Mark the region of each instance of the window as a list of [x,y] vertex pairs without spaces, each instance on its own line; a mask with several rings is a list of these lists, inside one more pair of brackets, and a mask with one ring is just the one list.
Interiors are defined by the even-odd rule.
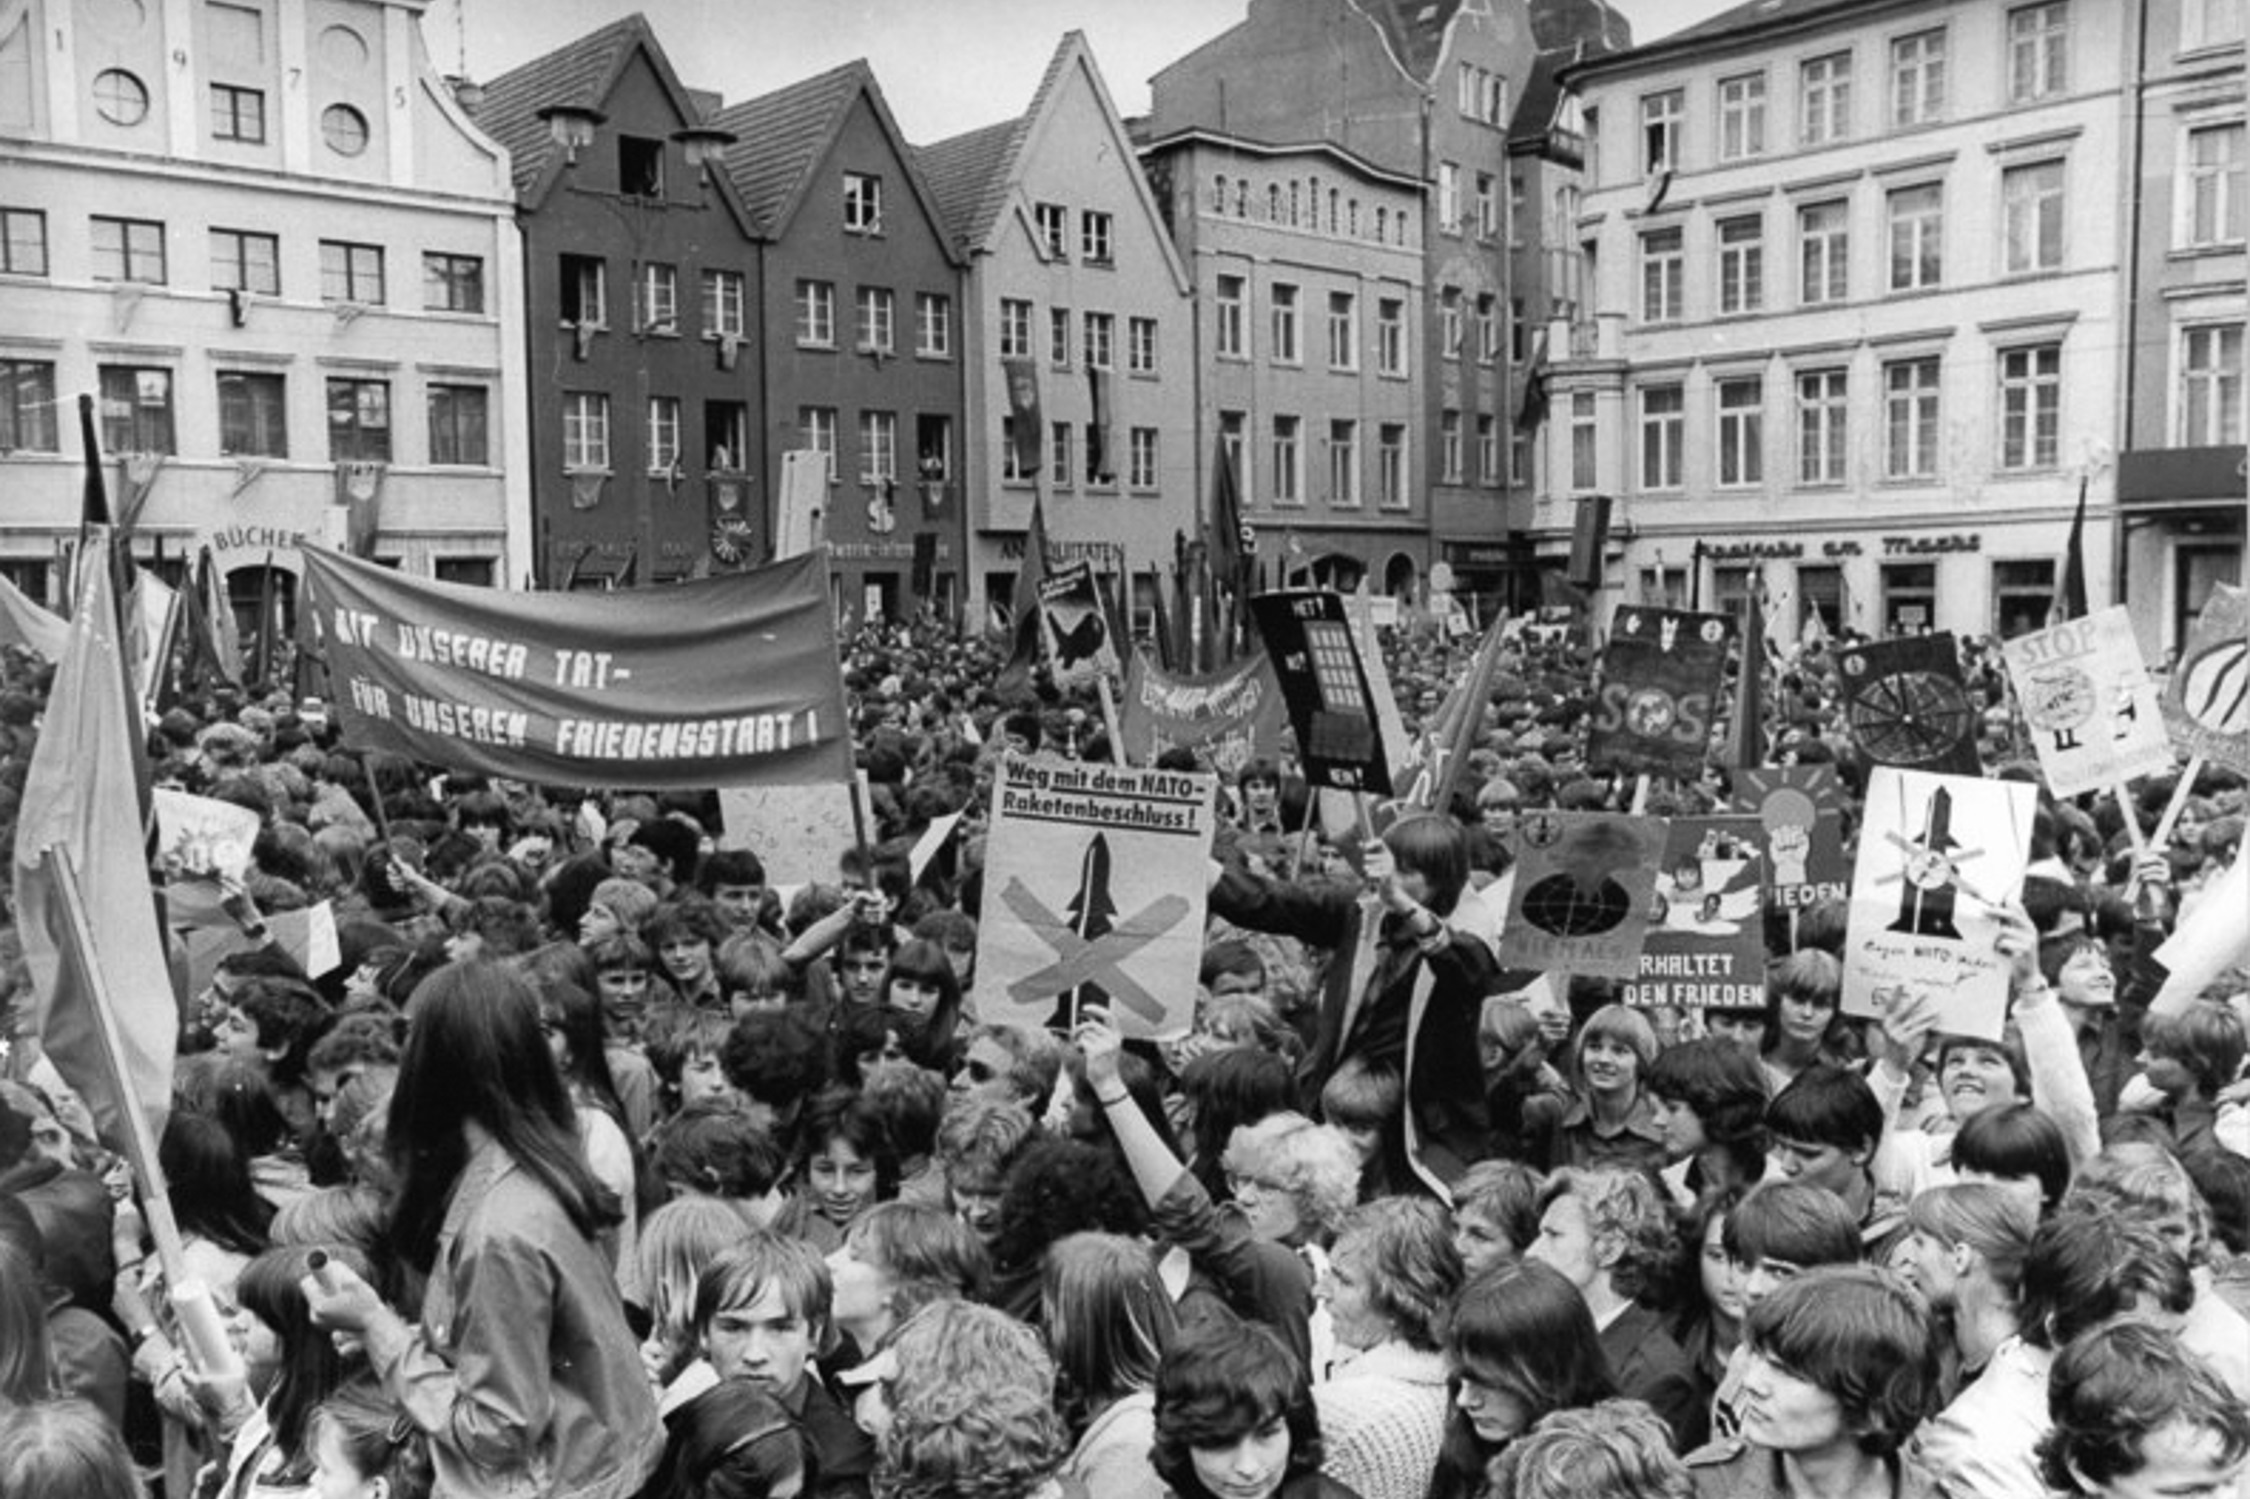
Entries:
[[895,299],[891,288],[860,286],[855,291],[855,340],[857,348],[864,351],[892,352],[895,348]]
[[1154,375],[1157,367],[1157,321],[1152,318],[1134,316],[1128,319],[1128,368],[1130,373],[1137,375]]
[[838,441],[838,415],[834,407],[804,406],[798,410],[798,425],[803,448],[822,453],[825,477],[832,484],[837,479],[836,456]]
[[281,374],[220,370],[216,376],[220,424],[220,452],[222,457],[287,457],[285,380]]
[[1848,204],[1840,201],[1805,206],[1798,211],[1801,258],[1800,299],[1808,305],[1838,302],[1847,298],[1849,250]]
[[91,222],[94,276],[96,280],[164,284],[167,279],[164,225],[159,222],[97,216]]
[[1642,269],[1642,313],[1644,321],[1653,323],[1677,321],[1683,316],[1684,276],[1684,230],[1676,227],[1644,233],[1641,237]]
[[601,328],[607,327],[606,298],[606,264],[601,258],[565,254],[560,259],[561,321],[578,327]]
[[609,398],[605,394],[589,392],[564,392],[564,467],[570,473],[606,472],[610,469]]
[[1081,259],[1096,264],[1107,264],[1113,260],[1113,216],[1108,212],[1086,210],[1081,213]]
[[2244,239],[2245,167],[2246,125],[2238,122],[2187,131],[2188,173],[2186,243],[2192,246],[2230,244]]
[[2051,559],[2031,560],[1995,560],[1992,565],[1995,631],[2005,640],[2046,627],[2056,592],[2055,564]]
[[2186,328],[2182,335],[2182,446],[2229,446],[2244,443],[2241,407],[2243,396],[2243,325],[2239,323]]
[[746,278],[742,272],[706,269],[701,274],[701,327],[707,337],[740,339],[746,337]]
[[653,396],[648,399],[647,419],[646,468],[651,476],[670,477],[682,461],[682,404],[678,397]]
[[1406,373],[1406,325],[1404,300],[1396,298],[1383,298],[1378,301],[1377,331],[1378,335],[1378,369],[1383,375],[1402,376]]
[[425,252],[423,256],[424,278],[424,305],[426,309],[480,315],[484,310],[483,261],[481,257],[439,252]]
[[1343,507],[1356,507],[1361,503],[1358,456],[1358,423],[1353,419],[1330,420],[1327,444],[1328,473],[1327,497],[1330,504]]
[[1500,326],[1497,298],[1493,293],[1480,293],[1475,304],[1475,317],[1477,333],[1477,355],[1479,362],[1490,365],[1497,360],[1500,343]]
[[1440,480],[1447,483],[1460,483],[1464,475],[1464,440],[1461,411],[1446,408],[1440,414]]
[[676,265],[649,262],[643,264],[639,280],[640,324],[643,331],[653,333],[676,334],[678,329],[678,275]]
[[1845,140],[1851,135],[1851,54],[1845,51],[1807,60],[1800,68],[1800,136],[1802,145],[1811,146]]
[[1087,312],[1084,318],[1084,348],[1085,362],[1088,369],[1110,370],[1114,368],[1114,315],[1104,312]]
[[1720,379],[1717,388],[1718,444],[1717,483],[1722,486],[1754,486],[1762,483],[1762,430],[1763,382],[1755,377]]
[[1892,124],[1898,128],[1932,123],[1944,116],[1946,96],[1946,32],[1940,27],[1894,39],[1891,44]]
[[1031,354],[1031,341],[1032,305],[1029,301],[1003,298],[1000,305],[1000,353],[1003,358],[1028,358]]
[[370,129],[366,117],[356,109],[346,104],[336,104],[327,107],[322,113],[321,126],[323,142],[336,154],[348,158],[358,157],[366,151],[370,140]]
[[1023,462],[1016,438],[1016,418],[1004,415],[1001,419],[1001,476],[1004,483],[1029,483],[1034,476]]
[[129,127],[137,125],[145,119],[149,110],[149,95],[146,87],[136,75],[121,69],[108,69],[96,74],[91,89],[97,112],[103,120],[115,125]]
[[1498,237],[1501,228],[1499,215],[1500,208],[1496,175],[1488,172],[1478,172],[1475,179],[1475,200],[1478,236],[1487,239]]
[[1458,356],[1463,344],[1463,320],[1460,289],[1446,286],[1440,292],[1440,341],[1442,353],[1447,357]]
[[216,139],[253,144],[264,143],[266,136],[264,93],[256,89],[215,83],[210,88],[211,130]]
[[833,285],[827,281],[800,279],[795,284],[796,343],[802,347],[835,347],[835,297]]
[[1934,624],[1936,569],[1934,563],[1893,563],[1880,568],[1882,627],[1886,634],[1918,633]]
[[749,408],[746,403],[735,401],[706,401],[704,405],[704,427],[707,470],[723,473],[743,472],[749,468]]
[[1684,481],[1684,386],[1672,384],[1645,387],[1640,391],[1641,441],[1641,488],[1651,490],[1680,488]]
[[1247,358],[1245,335],[1246,286],[1244,277],[1221,274],[1216,279],[1216,313],[1214,337],[1215,354],[1220,357]]
[[863,411],[859,414],[860,480],[863,484],[879,485],[895,481],[897,476],[897,447],[898,427],[895,413],[887,411]]
[[275,296],[281,292],[278,266],[279,242],[276,235],[214,228],[210,233],[211,285],[214,290],[231,290]]
[[1071,309],[1057,307],[1049,309],[1049,327],[1050,331],[1048,361],[1052,368],[1065,370],[1071,367],[1074,321]]
[[1763,155],[1765,150],[1767,86],[1765,73],[1759,72],[1721,79],[1718,85],[1719,111],[1719,156],[1722,161],[1734,161]]
[[1592,490],[1597,484],[1598,432],[1597,404],[1595,395],[1590,392],[1574,392],[1571,397],[1571,487],[1578,491]]
[[59,452],[59,425],[57,417],[55,364],[51,362],[0,358],[0,451]]
[[1718,225],[1719,253],[1718,310],[1723,314],[1738,314],[1759,311],[1763,301],[1763,220],[1755,214],[1720,220]]
[[324,240],[320,244],[322,298],[324,302],[380,306],[386,302],[384,252],[379,246]]
[[1298,287],[1278,282],[1270,290],[1270,332],[1269,345],[1273,362],[1295,365],[1300,359],[1298,339]]
[[2007,22],[2008,95],[2010,104],[2023,104],[2064,92],[2067,87],[2067,49],[2066,4],[2061,0],[2050,0],[2046,3],[2023,5],[2009,12]]
[[1157,487],[1158,457],[1158,433],[1156,428],[1135,426],[1129,430],[1129,453],[1128,486],[1136,490],[1153,490]]
[[360,461],[388,462],[392,456],[390,386],[386,380],[332,377],[326,381],[330,460],[335,462]]
[[1529,356],[1530,339],[1532,331],[1527,314],[1525,298],[1511,298],[1509,314],[1509,356],[1511,363],[1522,364]]
[[31,276],[45,276],[49,273],[45,214],[37,210],[0,208],[0,273]]
[[2005,470],[2047,469],[2057,466],[2060,448],[2060,345],[2048,344],[2001,351],[2000,358],[2001,433],[2000,467]]
[[1278,505],[1302,504],[1301,419],[1293,414],[1273,418],[1271,456],[1272,464],[1273,502]]
[[1942,187],[1935,183],[1893,190],[1886,196],[1890,261],[1889,286],[1892,291],[1927,289],[1939,285],[1942,277]]
[[952,301],[946,294],[916,293],[916,352],[919,356],[935,358],[951,358]]
[[1357,299],[1355,293],[1338,292],[1328,295],[1328,363],[1332,369],[1351,370],[1358,368],[1359,358],[1357,336]]
[[846,171],[843,175],[843,222],[846,232],[857,234],[881,234],[883,227],[882,179],[878,176]]
[[1476,419],[1476,435],[1478,458],[1478,476],[1481,483],[1488,486],[1496,486],[1501,483],[1500,462],[1500,449],[1497,418],[1489,414],[1479,414]]
[[1404,509],[1408,503],[1408,486],[1406,456],[1407,430],[1403,423],[1382,423],[1378,431],[1378,504],[1385,509]]
[[2191,50],[2243,42],[2250,9],[2242,0],[2185,0],[2181,14],[2181,50]]
[[1073,454],[1075,450],[1075,428],[1071,422],[1058,421],[1050,424],[1049,455],[1049,475],[1051,483],[1059,488],[1070,488],[1076,481]]
[[170,370],[158,367],[104,365],[99,368],[103,449],[109,453],[176,454]]
[[618,137],[619,193],[626,197],[660,201],[664,195],[665,144],[662,140],[625,135]]
[[1221,411],[1218,415],[1218,442],[1225,462],[1230,466],[1237,477],[1238,483],[1247,484],[1250,478],[1245,468],[1245,435],[1247,428],[1247,417],[1242,411]]
[[1885,477],[1889,479],[1932,479],[1938,471],[1939,413],[1939,361],[1934,357],[1895,361],[1884,366],[1885,394]]
[[2011,274],[2059,269],[2063,265],[2064,205],[2064,164],[2058,160],[2006,169],[2002,176],[2005,233],[2004,246],[2004,270]]
[[1449,233],[1458,232],[1460,212],[1459,166],[1451,162],[1441,162],[1438,167],[1437,186],[1437,217],[1440,230]]
[[482,385],[434,383],[428,387],[429,453],[431,464],[482,467],[490,465],[488,409],[489,393]]
[[1068,260],[1068,210],[1063,204],[1042,202],[1035,205],[1034,214],[1039,243],[1051,260]]
[[1645,176],[1676,170],[1680,159],[1681,134],[1684,124],[1684,92],[1678,88],[1644,96],[1641,100],[1641,122],[1643,143],[1642,164]]
[[1796,381],[1799,446],[1799,484],[1808,485],[1843,483],[1846,477],[1847,375],[1842,369],[1801,373]]

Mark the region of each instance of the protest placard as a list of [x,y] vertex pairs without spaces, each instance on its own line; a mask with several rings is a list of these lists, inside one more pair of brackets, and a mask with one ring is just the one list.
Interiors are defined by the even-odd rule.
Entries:
[[1497,954],[1502,968],[1580,973],[1634,979],[1640,972],[1639,958],[1652,910],[1658,866],[1668,838],[1665,819],[1608,813],[1540,811],[1524,813],[1518,825],[1518,855],[1507,919]]
[[1729,616],[1622,605],[1617,611],[1603,659],[1602,680],[1588,719],[1587,759],[1596,771],[1695,777],[1706,756],[1734,620]]
[[253,846],[261,826],[259,815],[248,807],[158,786],[152,794],[158,822],[157,862],[168,874],[213,871],[237,880],[242,876],[251,861]]
[[1757,767],[1736,772],[1732,805],[1757,818],[1765,840],[1763,868],[1766,881],[1765,903],[1770,937],[1777,951],[1794,951],[1794,921],[1804,909],[1820,899],[1842,898],[1847,892],[1842,827],[1843,792],[1833,767],[1823,764],[1784,767]]
[[1091,563],[1082,559],[1050,569],[1038,585],[1040,626],[1047,650],[1051,673],[1057,687],[1075,687],[1116,671],[1119,666]]
[[2160,694],[2141,657],[2126,607],[2119,605],[2005,641],[2004,658],[2051,793],[2061,798],[2113,787],[2127,780],[2170,770],[2173,756],[2160,705]]
[[1761,823],[1755,816],[1672,818],[1655,884],[1655,901],[1636,976],[1623,987],[1624,1002],[1641,1006],[1760,1008],[1765,1004],[1765,938],[1762,919]]
[[1872,762],[1945,774],[1972,776],[1982,773],[1976,745],[1980,716],[1962,681],[1954,636],[1943,633],[1860,644],[1837,653],[1848,726],[1862,754]]
[[2021,896],[2038,788],[2025,782],[1940,775],[1878,765],[1871,774],[1854,873],[1843,970],[1842,1011],[1857,1016],[1881,1015],[1893,991],[1902,988],[1928,995],[1938,1006],[1940,1032],[1997,1039],[2001,1035],[2009,992],[2009,961],[1995,950],[1999,906]]
[[1144,650],[1136,650],[1127,668],[1124,698],[1120,705],[1121,735],[1129,760],[1146,765],[1171,748],[1200,749],[1220,775],[1232,777],[1255,758],[1278,756],[1289,724],[1280,688],[1264,652],[1258,651],[1208,677],[1168,673]]
[[996,775],[986,847],[975,1004],[981,1021],[1067,1031],[1085,1006],[1103,1005],[1128,1037],[1170,1039],[1192,1027],[1205,921],[1208,860],[1215,823],[1215,777],[1009,755]]
[[[855,845],[856,833],[852,803],[856,783],[838,781],[813,784],[721,787],[718,791],[722,828],[716,842],[721,849],[747,849],[757,855],[772,886],[820,882],[833,883],[839,878],[839,854]],[[865,826],[876,826],[870,814]]]
[[1392,791],[1390,767],[1376,716],[1376,706],[1355,633],[1342,597],[1330,592],[1298,590],[1256,595],[1250,603],[1287,707],[1309,785],[1387,795]]
[[2174,737],[2186,753],[2250,776],[2250,596],[2241,589],[2218,583],[2189,633],[2161,703]]
[[311,546],[302,553],[311,609],[321,631],[345,743],[422,761],[539,783],[658,791],[731,785],[841,782],[851,773],[851,749],[824,550],[762,568],[650,589],[607,592],[516,592],[415,578]]

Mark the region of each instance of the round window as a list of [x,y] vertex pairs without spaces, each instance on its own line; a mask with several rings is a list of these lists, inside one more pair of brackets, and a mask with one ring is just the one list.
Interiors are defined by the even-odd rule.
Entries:
[[369,129],[366,117],[350,105],[330,105],[322,114],[322,133],[326,144],[339,155],[355,158],[366,150],[369,140]]
[[146,86],[133,73],[120,69],[108,69],[96,75],[92,87],[96,110],[105,121],[122,126],[137,126],[146,118],[149,108],[149,96]]

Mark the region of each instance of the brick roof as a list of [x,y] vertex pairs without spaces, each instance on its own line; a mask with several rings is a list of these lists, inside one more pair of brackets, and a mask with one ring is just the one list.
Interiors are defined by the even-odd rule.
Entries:
[[657,58],[663,54],[645,17],[637,12],[491,80],[473,114],[476,125],[510,152],[515,190],[521,200],[541,178],[555,147],[540,111],[558,105],[600,110],[624,57],[636,43],[645,42]]
[[874,90],[873,73],[863,58],[724,109],[708,122],[736,135],[725,154],[727,169],[758,230],[776,234],[801,195],[808,175],[835,134],[844,111],[862,90]]

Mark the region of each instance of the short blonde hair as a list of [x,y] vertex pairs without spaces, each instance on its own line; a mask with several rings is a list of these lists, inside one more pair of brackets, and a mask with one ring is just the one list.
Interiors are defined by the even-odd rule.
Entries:
[[1358,1151],[1341,1131],[1293,1112],[1280,1112],[1233,1130],[1221,1162],[1227,1172],[1272,1181],[1291,1197],[1299,1217],[1318,1237],[1327,1237],[1357,1200],[1362,1167]]

